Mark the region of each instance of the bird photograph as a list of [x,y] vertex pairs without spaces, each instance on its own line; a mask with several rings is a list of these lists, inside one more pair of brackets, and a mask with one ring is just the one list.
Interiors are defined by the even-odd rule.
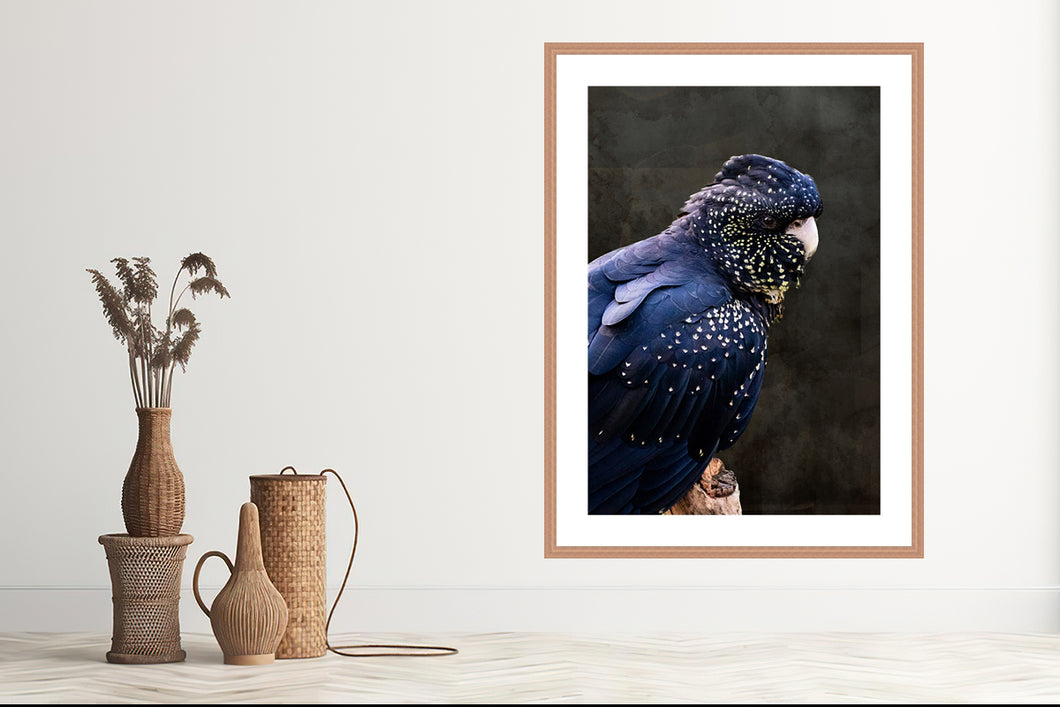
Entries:
[[[590,96],[587,473],[589,514],[879,514],[879,95],[872,87],[591,87]],[[697,488],[721,500],[735,493],[735,503],[696,510],[688,499]]]
[[798,284],[820,241],[816,221],[822,214],[822,201],[812,178],[775,159],[753,154],[730,158],[707,187],[691,196],[678,219],[661,234],[600,256],[588,266],[589,476],[589,505],[593,513],[653,513],[670,508],[698,479],[715,453],[733,446],[751,420],[764,380],[769,325],[781,317],[786,293]]

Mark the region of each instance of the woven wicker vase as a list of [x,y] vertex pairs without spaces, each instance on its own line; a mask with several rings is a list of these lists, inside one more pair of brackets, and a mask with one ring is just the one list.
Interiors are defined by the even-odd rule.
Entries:
[[175,536],[180,533],[185,513],[185,493],[184,480],[175,460],[170,440],[171,408],[137,408],[139,423],[139,434],[136,449],[123,485],[122,498],[122,510],[128,534],[135,537],[154,537]]
[[[267,576],[262,559],[257,506],[248,502],[241,506],[236,558],[234,566],[224,553],[216,551],[205,552],[196,566],[193,581],[193,591],[200,608],[209,616],[214,634],[222,650],[225,664],[240,665],[260,665],[274,662],[276,650],[285,631],[288,619],[288,611],[284,600]],[[200,596],[198,586],[199,573],[204,562],[212,555],[222,558],[233,573],[208,609]]]
[[179,619],[179,594],[182,568],[188,545],[194,540],[190,534],[152,538],[131,537],[125,534],[109,534],[98,537],[105,549],[111,577],[113,605],[113,632],[111,650],[106,656],[108,662],[137,664],[179,662],[185,660],[185,651],[181,649]]
[[276,652],[276,658],[306,658],[323,656],[327,651],[325,624],[326,600],[326,539],[325,535],[326,507],[326,477],[322,475],[251,475],[251,500],[259,509],[263,562],[269,577],[286,602],[289,616],[287,628]]

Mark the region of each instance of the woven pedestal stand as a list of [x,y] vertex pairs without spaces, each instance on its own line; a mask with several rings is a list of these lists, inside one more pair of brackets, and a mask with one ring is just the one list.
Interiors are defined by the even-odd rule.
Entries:
[[319,657],[327,652],[326,623],[326,477],[322,475],[285,474],[250,476],[251,500],[259,510],[262,556],[268,577],[285,600],[288,610],[287,628],[276,652],[279,659]]
[[180,643],[179,610],[179,594],[182,568],[188,546],[194,538],[186,534],[162,537],[134,537],[124,534],[109,534],[98,537],[105,549],[112,583],[113,613],[113,631],[111,651],[106,656],[108,662],[137,664],[179,662],[186,658]]

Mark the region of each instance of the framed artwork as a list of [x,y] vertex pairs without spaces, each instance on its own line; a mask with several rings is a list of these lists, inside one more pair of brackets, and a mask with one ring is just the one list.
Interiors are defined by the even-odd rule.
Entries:
[[[923,557],[923,44],[545,44],[545,557]],[[707,493],[709,508],[689,505],[692,493]]]

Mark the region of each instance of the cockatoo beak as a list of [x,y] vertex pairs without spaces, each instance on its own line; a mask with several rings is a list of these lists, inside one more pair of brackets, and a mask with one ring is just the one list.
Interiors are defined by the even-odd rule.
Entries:
[[819,239],[818,231],[814,217],[810,217],[805,219],[800,219],[793,221],[786,231],[786,235],[794,236],[803,244],[805,256],[805,260],[809,261],[816,251],[818,245]]

